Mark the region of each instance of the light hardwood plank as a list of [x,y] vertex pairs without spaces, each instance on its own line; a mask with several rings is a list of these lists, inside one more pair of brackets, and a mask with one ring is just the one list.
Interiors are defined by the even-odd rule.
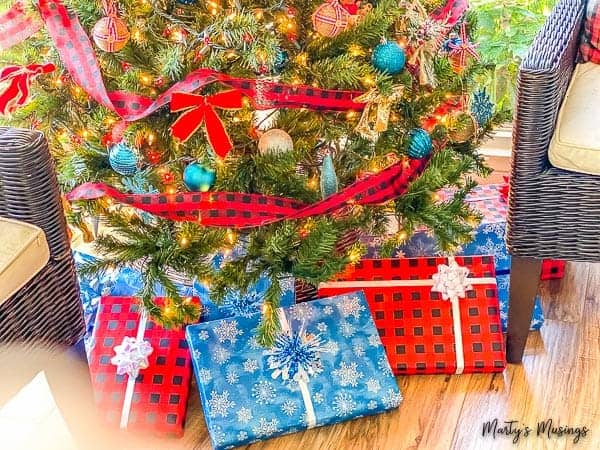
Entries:
[[590,272],[590,264],[578,263],[567,263],[564,279],[560,280],[553,280],[540,283],[540,294],[543,300],[544,309],[547,318],[557,320],[569,322],[579,322],[582,316],[584,304],[582,300],[585,298]]

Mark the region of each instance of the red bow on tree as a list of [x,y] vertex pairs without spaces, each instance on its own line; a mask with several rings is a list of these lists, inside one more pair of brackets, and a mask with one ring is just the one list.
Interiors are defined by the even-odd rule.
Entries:
[[0,70],[0,114],[6,114],[11,113],[24,104],[25,104],[29,96],[31,81],[40,74],[51,72],[55,70],[55,66],[50,62],[45,64],[33,64],[26,66],[8,66]]
[[171,112],[184,112],[171,126],[171,133],[183,142],[187,141],[204,123],[207,137],[210,144],[217,155],[224,158],[233,147],[229,136],[221,120],[217,114],[214,108],[229,109],[241,109],[243,97],[240,91],[230,90],[207,96],[179,92],[173,93],[171,100]]

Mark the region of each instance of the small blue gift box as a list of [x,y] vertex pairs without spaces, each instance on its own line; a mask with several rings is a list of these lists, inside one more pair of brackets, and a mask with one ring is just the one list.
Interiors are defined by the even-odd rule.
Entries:
[[313,427],[331,424],[396,408],[402,400],[363,293],[358,292],[277,309],[282,331],[271,348],[265,349],[258,344],[255,338],[260,317],[225,319],[188,326],[186,332],[208,429],[214,449],[226,449]]

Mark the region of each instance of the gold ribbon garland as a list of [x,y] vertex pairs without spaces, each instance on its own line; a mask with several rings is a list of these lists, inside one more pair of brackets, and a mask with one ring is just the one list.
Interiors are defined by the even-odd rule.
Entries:
[[392,105],[396,103],[402,98],[404,86],[393,86],[391,95],[382,95],[375,87],[364,94],[354,99],[355,102],[364,103],[366,104],[359,121],[355,129],[362,137],[373,142],[377,141],[380,133],[386,131],[388,128],[389,119]]

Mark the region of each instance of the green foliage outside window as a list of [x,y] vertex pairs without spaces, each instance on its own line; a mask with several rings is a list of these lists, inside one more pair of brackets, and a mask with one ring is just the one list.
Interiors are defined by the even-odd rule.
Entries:
[[518,69],[521,62],[536,35],[555,4],[555,0],[471,0],[472,11],[476,14],[478,25],[476,40],[480,44],[478,49],[483,63],[487,70],[481,72],[479,82],[487,88],[492,100],[496,105],[496,113],[502,118],[509,119],[512,115]]

